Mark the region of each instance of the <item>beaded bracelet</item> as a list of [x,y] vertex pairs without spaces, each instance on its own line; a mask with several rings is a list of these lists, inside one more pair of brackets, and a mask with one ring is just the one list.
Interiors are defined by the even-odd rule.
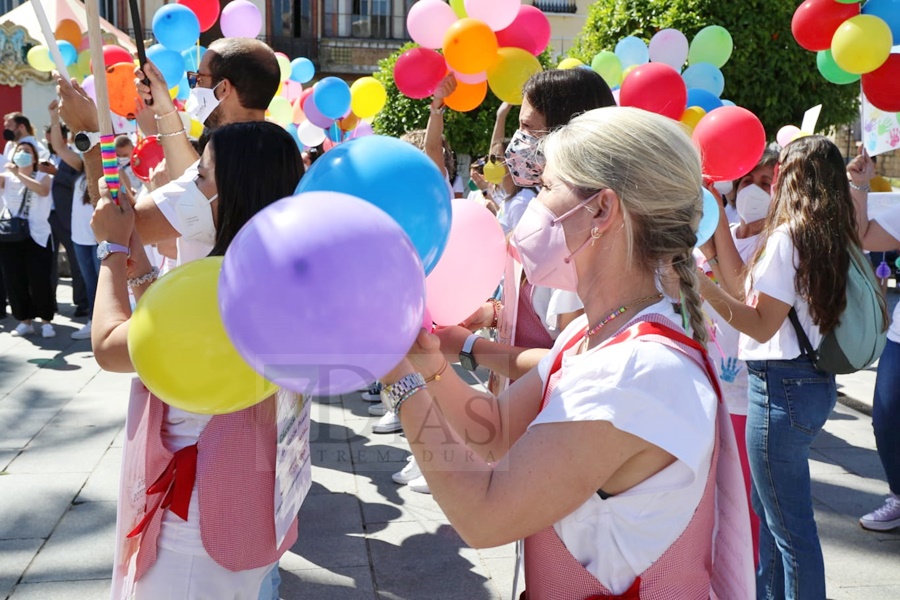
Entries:
[[866,185],[860,186],[855,184],[851,181],[849,181],[849,186],[854,190],[862,192],[869,192],[871,188],[869,184],[864,184]]
[[493,308],[493,317],[492,322],[490,326],[492,328],[498,328],[500,308],[502,308],[502,304],[499,300],[495,299],[489,299],[488,301],[492,304]]
[[174,108],[171,112],[163,114],[164,115],[154,115],[155,120],[157,121],[161,121],[161,120],[177,113],[178,112],[177,108]]
[[186,133],[183,127],[182,129],[175,132],[165,133],[166,134],[161,133],[156,135],[157,138],[160,139],[164,138],[175,137]]
[[401,405],[408,399],[412,396],[420,391],[427,390],[427,385],[417,385],[404,394],[397,402],[395,406],[395,414],[399,416]]
[[154,266],[149,272],[139,277],[131,278],[127,280],[127,286],[131,289],[153,282],[159,277],[159,269]]

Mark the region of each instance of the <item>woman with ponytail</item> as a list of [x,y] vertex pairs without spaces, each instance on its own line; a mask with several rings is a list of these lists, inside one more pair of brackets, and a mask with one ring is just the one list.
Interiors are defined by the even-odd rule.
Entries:
[[397,410],[413,451],[434,496],[458,532],[473,547],[491,547],[524,538],[526,600],[599,598],[686,599],[715,597],[749,599],[752,595],[752,566],[745,501],[733,438],[706,353],[696,265],[692,256],[702,204],[699,154],[679,126],[669,119],[632,108],[611,107],[589,111],[547,136],[543,146],[546,162],[539,195],[529,206],[511,237],[530,282],[578,292],[586,311],[561,333],[549,354],[498,398],[473,390],[448,367],[437,336],[422,332],[410,354],[385,379],[384,400]]

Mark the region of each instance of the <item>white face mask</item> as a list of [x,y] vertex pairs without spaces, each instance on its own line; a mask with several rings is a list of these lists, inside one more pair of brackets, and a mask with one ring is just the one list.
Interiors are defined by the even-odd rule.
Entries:
[[747,224],[755,222],[766,218],[772,200],[771,195],[755,184],[751,184],[738,191],[736,198],[736,209],[743,222]]
[[195,87],[190,90],[189,97],[185,103],[185,111],[188,115],[202,124],[206,122],[210,115],[219,105],[220,101],[215,95],[215,89],[222,83],[221,81],[212,88]]
[[210,204],[217,198],[217,194],[211,198],[207,199],[197,186],[194,180],[185,185],[184,191],[180,195],[176,204],[175,208],[181,222],[182,228],[181,233],[183,238],[196,242],[214,246],[216,237],[216,230]]
[[727,195],[731,193],[733,189],[733,181],[729,180],[716,182],[714,184],[715,189],[723,196]]
[[126,167],[130,165],[130,158],[128,157],[118,157],[117,160],[119,167]]

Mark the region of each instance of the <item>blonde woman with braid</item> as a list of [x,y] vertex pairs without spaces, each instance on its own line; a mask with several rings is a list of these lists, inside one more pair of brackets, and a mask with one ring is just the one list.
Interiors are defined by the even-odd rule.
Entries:
[[752,597],[752,562],[744,496],[732,431],[704,348],[705,336],[693,251],[701,210],[701,173],[698,153],[675,121],[632,108],[611,107],[589,111],[546,137],[541,191],[513,232],[513,242],[535,286],[551,277],[578,292],[586,311],[561,333],[549,354],[498,398],[474,391],[448,368],[437,337],[423,331],[407,358],[385,379],[384,399],[395,408],[435,499],[461,536],[473,547],[493,547],[524,538],[526,600],[616,597],[669,600],[717,597],[742,600]]

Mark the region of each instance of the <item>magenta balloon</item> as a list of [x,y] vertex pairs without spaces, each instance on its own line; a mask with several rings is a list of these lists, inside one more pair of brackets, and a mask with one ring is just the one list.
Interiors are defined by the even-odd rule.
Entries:
[[500,47],[515,47],[523,49],[536,56],[542,53],[549,44],[551,37],[551,29],[548,19],[540,9],[530,5],[521,6],[515,19],[509,26],[497,32],[497,39]]
[[262,27],[262,17],[258,8],[248,0],[232,0],[222,9],[219,23],[224,37],[239,37],[254,38],[259,35]]
[[416,43],[425,48],[435,49],[443,47],[444,35],[449,28],[458,18],[451,6],[442,0],[418,0],[409,10],[407,17],[407,28],[411,37]]
[[[389,215],[371,203],[349,195],[332,192],[309,192],[281,200],[261,211],[241,229],[226,253],[219,282],[220,310],[228,337],[248,364],[280,386],[303,394],[332,396],[363,388],[395,367],[411,347],[423,324],[425,283],[423,267],[409,238]],[[368,293],[360,293],[360,281],[368,282]]]
[[394,70],[394,77],[397,87],[402,94],[414,99],[421,99],[431,97],[447,72],[447,66],[442,55],[431,49],[418,47],[409,50],[398,57]]
[[452,219],[448,241],[441,259],[426,279],[427,306],[435,324],[446,326],[458,324],[473,313],[492,295],[500,281],[504,270],[506,251],[506,240],[498,221],[486,207],[464,198],[452,199]]
[[327,129],[334,123],[334,119],[329,118],[321,113],[315,103],[314,97],[311,93],[307,98],[302,107],[307,120],[321,129]]
[[433,320],[429,311],[426,306],[424,311],[422,327],[431,334],[434,329],[434,325]]

